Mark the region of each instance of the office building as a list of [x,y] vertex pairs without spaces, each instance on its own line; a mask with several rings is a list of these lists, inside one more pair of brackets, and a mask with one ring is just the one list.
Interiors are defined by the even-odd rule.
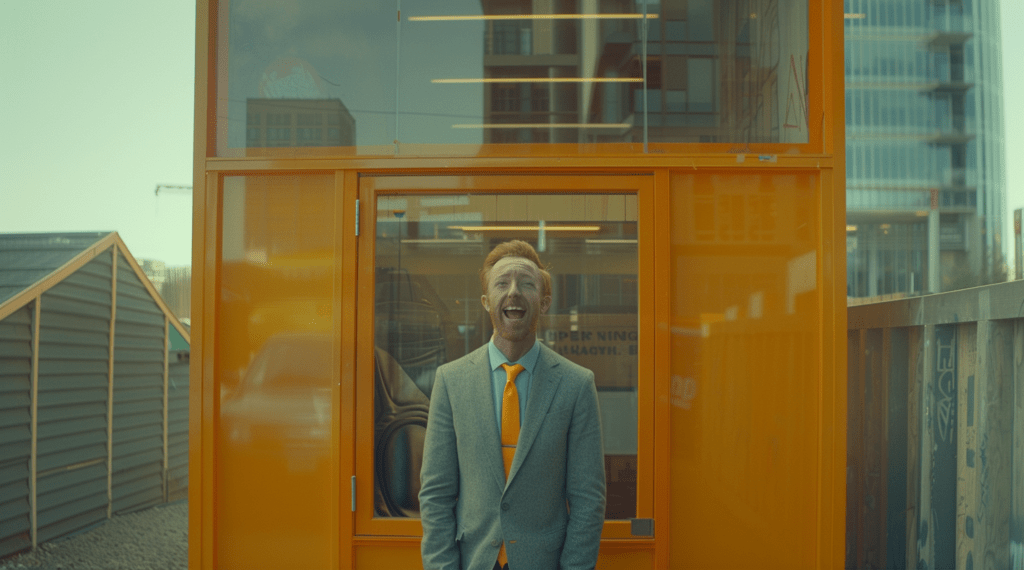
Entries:
[[325,146],[332,147],[352,145],[355,139],[355,121],[340,99],[257,98],[247,100],[246,131],[246,147],[314,147]]
[[1003,272],[1004,164],[998,1],[992,0],[845,0],[845,31],[848,296],[854,298],[901,297],[957,289],[1001,280]]

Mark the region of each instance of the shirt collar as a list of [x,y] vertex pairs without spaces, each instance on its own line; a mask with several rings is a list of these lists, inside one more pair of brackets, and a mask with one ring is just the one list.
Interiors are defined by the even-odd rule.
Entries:
[[[535,340],[533,347],[521,358],[517,361],[509,364],[519,363],[523,365],[524,369],[532,374],[540,354],[540,344],[539,340]],[[491,369],[494,371],[503,364],[508,362],[507,358],[495,345],[492,338],[488,343],[488,351]]]

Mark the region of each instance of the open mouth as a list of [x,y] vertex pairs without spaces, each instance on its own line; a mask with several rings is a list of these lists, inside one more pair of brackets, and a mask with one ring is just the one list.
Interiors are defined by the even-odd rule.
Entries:
[[524,318],[526,313],[526,310],[522,308],[514,306],[511,306],[504,309],[503,313],[505,317],[512,320],[516,320]]

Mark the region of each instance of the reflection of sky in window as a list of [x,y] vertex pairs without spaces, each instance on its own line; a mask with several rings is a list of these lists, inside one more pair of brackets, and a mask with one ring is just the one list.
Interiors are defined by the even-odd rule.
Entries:
[[[736,25],[743,24],[741,65],[721,67],[730,50],[718,53],[715,30],[728,28],[713,18],[713,0],[689,0],[660,16],[660,4],[647,3],[647,13],[659,16],[646,25],[657,39],[664,25],[666,39],[640,47],[638,18],[572,21],[414,19],[419,16],[480,16],[484,4],[490,12],[529,12],[530,3],[468,0],[405,7],[398,22],[392,2],[341,3],[331,0],[299,0],[285,4],[269,0],[233,0],[228,3],[226,53],[228,88],[219,110],[227,124],[217,138],[229,148],[356,145],[362,152],[391,154],[393,143],[439,145],[526,142],[576,142],[595,132],[599,142],[637,142],[648,135],[640,130],[645,120],[661,127],[688,127],[658,134],[664,142],[746,140],[760,142],[807,142],[805,67],[807,53],[806,6],[803,1],[786,2],[759,18],[755,13],[735,13]],[[336,128],[256,125],[246,132],[247,106],[254,120],[291,106],[291,114],[334,113]],[[635,85],[569,81],[581,78],[639,78],[638,63],[645,48],[657,63],[652,74],[656,79],[645,95]],[[772,105],[764,106],[749,98],[721,101],[720,83],[739,82],[745,92],[771,92]],[[578,122],[621,126],[622,112],[632,108],[634,116],[624,132],[576,131]],[[498,86],[479,83],[485,73],[499,79],[542,77]],[[566,9],[603,12],[607,5],[567,3]],[[296,99],[300,102],[247,104],[249,99]],[[741,122],[720,121],[723,104]],[[354,125],[335,101],[342,102]],[[301,100],[329,100],[319,105]],[[746,46],[752,36],[761,39]]]
[[[483,76],[484,26],[483,21],[407,21],[404,12],[401,33],[401,57],[399,138],[402,143],[458,143],[479,144],[483,142],[482,130],[472,129],[452,129],[454,123],[483,123],[483,85],[479,83],[469,84],[432,84],[430,79],[451,78],[478,78]],[[445,2],[447,14],[472,15],[481,13],[480,2]],[[408,16],[437,15],[436,11],[428,13],[409,9]]]
[[[396,64],[400,66],[402,92],[397,99],[401,109],[399,124],[401,142],[481,143],[481,132],[452,129],[452,123],[482,120],[483,94],[481,85],[434,86],[429,79],[440,77],[480,77],[483,71],[483,26],[481,22],[408,22],[404,13],[399,34],[394,3],[347,3],[301,0],[285,3],[267,0],[231,1],[228,45],[229,107],[228,143],[231,148],[245,147],[246,99],[266,97],[340,99],[356,121],[356,145],[391,145],[395,139]],[[480,14],[480,3],[462,0],[444,3],[444,11],[453,14]],[[396,60],[396,46],[400,34],[402,46],[400,62]]]

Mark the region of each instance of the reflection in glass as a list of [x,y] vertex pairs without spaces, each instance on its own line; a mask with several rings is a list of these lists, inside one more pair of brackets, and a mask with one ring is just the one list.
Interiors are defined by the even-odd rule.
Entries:
[[[224,567],[323,567],[329,564],[329,551],[303,547],[313,541],[329,544],[330,506],[323,498],[330,495],[333,325],[333,175],[229,176],[224,179],[217,303],[216,376],[218,391],[216,500],[219,566]],[[272,481],[289,481],[272,493],[265,492]]]
[[218,73],[222,76],[217,99],[217,155],[240,155],[244,149],[275,147],[280,152],[290,148],[390,145],[394,142],[396,45],[395,4],[382,2],[343,3],[320,0],[294,0],[285,7],[278,3],[253,0],[227,0],[219,3],[221,14]]
[[[221,40],[219,73],[228,78],[218,98],[218,154],[238,154],[244,148],[275,147],[281,152],[290,147],[355,147],[363,153],[401,154],[403,144],[466,145],[442,152],[475,153],[481,144],[558,143],[633,143],[636,151],[646,150],[640,143],[804,143],[808,141],[808,0],[666,0],[658,4],[618,0],[598,4],[581,0],[463,0],[406,7],[397,20],[393,2],[347,4],[322,0],[297,0],[284,12],[271,3],[236,0],[222,3],[229,25]],[[310,113],[340,121],[340,128],[300,126],[297,122]],[[270,125],[264,107],[277,106],[275,114],[291,123]]]
[[530,195],[388,196],[378,198],[376,218],[375,378],[375,511],[378,516],[418,516],[419,471],[431,388],[437,367],[471,352],[488,341],[492,331],[488,316],[481,306],[479,270],[488,252],[497,244],[514,238],[532,242],[553,275],[553,304],[548,314],[541,317],[538,336],[550,347],[571,360],[594,371],[601,410],[608,496],[607,519],[635,517],[637,433],[637,201],[635,195],[568,195]]
[[821,224],[817,204],[821,184],[816,172],[766,173],[703,173],[680,170],[671,176],[671,256],[673,283],[671,345],[672,510],[702,515],[680,518],[681,532],[725,537],[739,529],[759,529],[743,541],[728,541],[729,553],[715,548],[699,549],[679,559],[694,567],[745,567],[749,564],[721,560],[786,560],[785,566],[807,550],[800,533],[814,534],[816,499],[812,490],[817,486],[815,463],[822,442],[818,437],[821,371],[821,322],[818,248]]

